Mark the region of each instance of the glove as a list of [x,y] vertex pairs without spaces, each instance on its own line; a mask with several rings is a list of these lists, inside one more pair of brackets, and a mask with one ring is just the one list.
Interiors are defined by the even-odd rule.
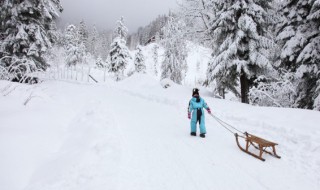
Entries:
[[211,113],[211,112],[210,108],[207,108],[207,111],[210,115]]
[[188,119],[191,119],[191,114],[192,113],[188,112]]

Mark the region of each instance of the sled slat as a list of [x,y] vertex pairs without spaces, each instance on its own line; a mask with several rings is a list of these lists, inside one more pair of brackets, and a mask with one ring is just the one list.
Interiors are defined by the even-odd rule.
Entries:
[[[277,158],[281,158],[281,157],[277,155],[275,147],[278,144],[264,139],[254,135],[248,134],[250,133],[245,133],[246,137],[245,138],[246,143],[246,147],[244,148],[240,145],[238,137],[240,136],[236,133],[235,135],[236,137],[236,141],[238,146],[242,151],[263,161],[266,159],[262,158],[263,153],[267,153]],[[250,144],[251,145],[252,145],[257,149],[259,150],[259,155],[257,155],[249,151]],[[272,152],[267,151],[267,150],[265,149],[269,147],[272,148]]]
[[253,134],[248,134],[247,139],[248,140],[252,142],[254,142],[262,146],[266,147],[278,145],[279,144],[266,140],[261,138],[257,136],[251,135]]

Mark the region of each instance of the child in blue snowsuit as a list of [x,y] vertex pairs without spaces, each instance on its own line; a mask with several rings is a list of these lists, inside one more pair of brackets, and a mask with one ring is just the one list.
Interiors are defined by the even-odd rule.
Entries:
[[[211,110],[210,109],[207,105],[205,101],[199,95],[199,90],[195,88],[192,93],[192,98],[189,102],[188,111],[188,118],[191,119],[191,134],[192,136],[196,136],[197,126],[197,122],[199,122],[200,130],[200,137],[205,138],[206,131],[205,124],[205,117],[203,109],[204,107],[210,115],[211,114]],[[192,113],[192,118],[191,116]]]

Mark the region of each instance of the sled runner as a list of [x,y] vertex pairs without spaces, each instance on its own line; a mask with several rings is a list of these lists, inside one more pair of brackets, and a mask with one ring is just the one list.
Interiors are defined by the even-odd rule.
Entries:
[[[237,144],[240,149],[250,155],[263,161],[265,161],[265,159],[261,157],[263,153],[267,153],[274,157],[278,158],[280,159],[281,157],[277,155],[275,147],[278,144],[264,139],[248,133],[247,132],[243,133],[247,136],[244,137],[246,142],[246,147],[244,148],[240,145],[239,141],[239,137],[242,137],[235,133],[235,135]],[[259,155],[257,155],[249,151],[249,147],[252,145],[255,148],[259,150]],[[272,152],[267,151],[266,149],[270,147],[271,149],[272,147]]]
[[[263,153],[267,153],[276,158],[281,158],[276,152],[275,146],[279,144],[264,139],[260,137],[250,134],[246,132],[242,132],[233,126],[225,122],[212,114],[210,114],[213,118],[217,120],[217,122],[221,124],[222,128],[223,127],[231,133],[235,135],[237,144],[240,149],[241,150],[246,153],[250,155],[263,161],[265,161],[265,159],[261,157]],[[258,155],[253,153],[248,150],[251,145],[255,148],[259,150],[259,154]],[[245,139],[246,143],[246,147],[244,148],[240,145],[239,141],[239,137]],[[272,152],[265,150],[268,148],[272,148]],[[235,131],[239,132],[239,134],[235,132]],[[238,135],[240,134],[244,134],[242,135]]]

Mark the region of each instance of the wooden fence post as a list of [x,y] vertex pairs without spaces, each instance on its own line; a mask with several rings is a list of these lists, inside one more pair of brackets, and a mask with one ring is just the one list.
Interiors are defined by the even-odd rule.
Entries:
[[76,78],[76,82],[78,78],[78,74],[77,67],[75,64],[75,69],[76,75],[75,73],[76,77],[75,75]]
[[87,82],[89,82],[89,78],[91,67],[89,66],[87,77]]
[[82,63],[82,74],[81,81],[85,80],[84,79],[84,68]]
[[106,82],[106,72],[107,68],[105,66],[104,71],[104,82]]
[[73,78],[72,67],[71,65],[69,69],[70,76],[70,80],[74,79]]

